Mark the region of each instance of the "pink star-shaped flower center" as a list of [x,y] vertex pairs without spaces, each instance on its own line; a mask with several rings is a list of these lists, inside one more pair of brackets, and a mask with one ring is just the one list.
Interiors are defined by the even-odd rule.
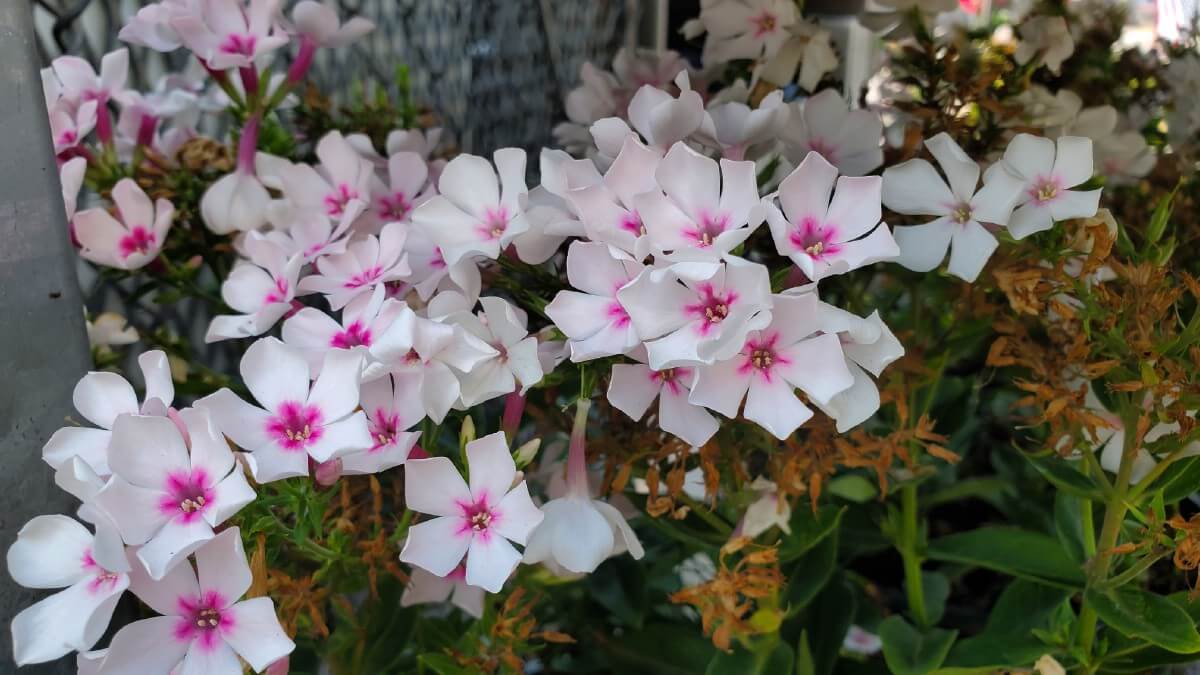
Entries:
[[377,282],[383,271],[381,266],[375,265],[353,276],[343,284],[345,288],[354,289]]
[[722,292],[716,291],[711,284],[705,283],[698,288],[699,298],[698,302],[685,306],[685,313],[700,320],[699,331],[702,335],[706,335],[713,327],[722,323],[729,313],[738,296],[736,292],[731,290]]
[[340,217],[343,213],[346,206],[351,199],[358,199],[359,193],[349,185],[345,183],[339,183],[335,188],[333,192],[325,196],[323,200],[327,215],[335,217]]
[[666,369],[659,371],[651,371],[650,376],[651,380],[659,384],[663,388],[667,389],[672,395],[679,395],[683,390],[683,386],[682,382],[687,380],[691,375],[691,369],[682,367],[675,367]]
[[495,505],[490,504],[489,497],[486,493],[473,498],[474,502],[457,502],[456,505],[459,509],[461,522],[456,533],[460,536],[467,535],[482,537],[485,542],[492,536],[492,528],[500,519],[501,515]]
[[219,44],[218,50],[223,53],[251,57],[254,55],[257,36],[248,33],[244,34],[231,33]]
[[726,231],[729,221],[729,215],[724,213],[712,214],[705,212],[700,215],[699,223],[694,223],[694,227],[685,228],[683,235],[694,241],[696,246],[703,248],[710,246],[719,235]]
[[274,289],[267,294],[264,299],[264,304],[271,304],[285,301],[287,297],[289,289],[289,285],[286,279],[281,278],[276,280]]
[[802,251],[812,258],[818,260],[837,253],[840,249],[840,245],[835,242],[837,231],[833,225],[822,225],[814,218],[810,216],[797,223],[789,236],[790,243],[797,251]]
[[174,628],[173,635],[176,640],[190,644],[197,641],[204,650],[209,651],[214,650],[221,640],[221,634],[232,629],[234,624],[234,618],[231,613],[224,611],[228,604],[219,591],[209,590],[197,596],[186,596],[178,598],[177,603],[179,619]]
[[107,570],[99,565],[93,558],[92,549],[88,548],[84,552],[81,563],[82,568],[91,576],[87,586],[88,591],[94,594],[108,593],[120,580],[121,574]]
[[644,236],[646,232],[645,226],[637,211],[630,211],[619,221],[619,228],[632,234],[636,237]]
[[504,206],[497,206],[499,207],[486,209],[484,219],[478,229],[481,236],[486,240],[499,240],[504,234],[507,228],[509,217],[507,210]]
[[207,510],[211,508],[215,498],[213,482],[204,469],[196,468],[189,471],[179,471],[168,474],[158,506],[161,513],[184,523],[191,523],[198,519]]
[[156,243],[156,238],[155,234],[143,226],[139,225],[134,227],[118,241],[118,247],[122,258],[127,258],[135,253],[143,254],[147,254]]
[[347,349],[358,346],[370,346],[372,342],[372,334],[370,328],[363,325],[361,321],[356,320],[352,322],[343,330],[334,335],[331,341],[331,346],[336,348]]
[[753,32],[754,38],[760,38],[772,34],[778,29],[779,23],[776,15],[764,9],[763,11],[749,19]]
[[280,405],[277,413],[267,421],[267,432],[279,446],[287,450],[302,450],[317,442],[323,434],[321,411],[315,406],[303,404],[292,401],[286,401]]
[[379,207],[378,211],[381,218],[392,221],[400,221],[405,219],[413,210],[413,204],[402,191],[397,191],[389,196],[385,195],[379,199]]
[[399,417],[395,414],[389,414],[386,410],[379,408],[368,419],[369,430],[374,441],[371,451],[375,451],[395,443],[399,432]]
[[1045,205],[1053,201],[1059,197],[1063,191],[1061,181],[1057,176],[1052,175],[1050,176],[1040,176],[1036,177],[1028,191],[1029,197],[1035,202],[1040,205]]
[[748,339],[740,353],[744,359],[736,371],[741,375],[755,374],[769,383],[772,379],[774,369],[791,364],[789,359],[779,354],[776,347],[779,337],[779,332],[763,333]]

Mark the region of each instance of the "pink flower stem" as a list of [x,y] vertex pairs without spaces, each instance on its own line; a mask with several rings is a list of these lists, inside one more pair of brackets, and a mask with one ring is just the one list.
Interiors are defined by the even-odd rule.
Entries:
[[590,399],[580,398],[576,404],[576,411],[570,439],[567,466],[567,482],[568,490],[572,495],[588,497],[589,493],[586,465],[586,425],[591,404]]
[[157,127],[158,121],[156,116],[144,113],[141,118],[137,134],[137,144],[140,146],[149,147],[153,145],[154,135]]
[[514,391],[506,396],[502,420],[502,428],[510,443],[514,441],[519,428],[526,402],[525,396],[518,391]]
[[302,35],[300,45],[299,52],[289,68],[287,75],[286,82],[289,88],[297,85],[304,79],[313,61],[317,46],[314,40],[309,35]]
[[113,133],[111,115],[107,103],[107,98],[101,98],[97,100],[97,113],[96,130],[98,138],[105,147],[108,148],[113,146]]
[[257,101],[259,90],[259,77],[257,69],[253,66],[239,68],[239,73],[243,86],[248,101]]
[[232,85],[226,72],[222,70],[218,70],[212,69],[204,59],[197,57],[204,68],[209,75],[217,84],[231,101],[237,106],[241,106],[244,104],[242,97]]
[[740,145],[735,145],[725,149],[723,153],[723,157],[732,161],[741,161],[745,159],[745,147]]
[[252,115],[246,120],[239,139],[237,161],[238,171],[242,172],[247,175],[255,175],[255,158],[259,133],[260,115],[256,113]]

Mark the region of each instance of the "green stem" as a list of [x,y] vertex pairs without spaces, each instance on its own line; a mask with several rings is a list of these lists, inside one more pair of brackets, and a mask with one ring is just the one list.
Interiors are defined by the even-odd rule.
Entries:
[[685,494],[680,494],[680,501],[684,502],[689,508],[691,512],[703,520],[723,536],[728,537],[732,532],[732,527],[715,513],[711,511],[703,504],[698,502]]
[[921,571],[922,558],[918,550],[918,512],[917,487],[914,483],[901,487],[901,505],[902,517],[901,530],[898,543],[898,549],[903,561],[906,593],[909,607],[914,619],[922,630],[930,626],[923,590]]

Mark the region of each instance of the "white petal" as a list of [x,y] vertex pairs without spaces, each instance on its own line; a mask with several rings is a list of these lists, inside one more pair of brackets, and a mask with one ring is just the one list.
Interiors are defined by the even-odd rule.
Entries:
[[491,529],[494,533],[504,537],[516,543],[523,545],[532,531],[542,522],[543,515],[533,503],[529,495],[527,483],[523,481],[506,494],[499,503],[498,508],[500,517]]
[[913,159],[886,169],[883,174],[882,201],[890,210],[909,215],[936,215],[941,216],[951,214],[958,200],[930,163],[922,159]]
[[493,535],[488,537],[476,536],[471,538],[466,567],[466,580],[468,584],[480,587],[492,593],[498,593],[507,579],[521,559],[521,555],[503,536]]
[[[846,366],[843,352],[838,335],[824,334],[804,340],[789,347],[781,347],[778,351],[780,361],[786,360],[790,362],[774,369],[779,375],[804,391],[812,400],[823,403],[852,384],[852,377]],[[759,378],[754,378],[753,382],[758,382]]]
[[787,439],[792,432],[812,416],[812,411],[799,401],[789,383],[781,377],[774,377],[770,381],[755,377],[750,384],[744,411],[745,418],[755,422],[780,439]]
[[123,540],[128,544],[136,545],[145,544],[171,517],[162,511],[160,504],[163,495],[162,491],[135,486],[115,475],[95,497],[95,506],[112,520],[119,529]]
[[1049,211],[1055,221],[1077,218],[1085,218],[1094,216],[1098,209],[1099,200],[1102,190],[1081,191],[1069,190],[1064,191],[1054,200],[1049,203]]
[[175,639],[174,628],[179,619],[175,616],[161,616],[134,622],[124,627],[114,636],[102,665],[102,672],[108,675],[145,675],[149,673],[169,673],[177,666],[187,652],[189,642]]
[[170,406],[174,398],[174,388],[168,359],[165,353],[159,350],[142,353],[137,359],[146,384],[145,400],[158,399],[164,406]]
[[478,219],[484,218],[487,210],[496,208],[500,202],[499,184],[496,173],[488,160],[474,155],[462,154],[450,161],[443,169],[438,182],[439,192],[460,208]]
[[198,639],[192,641],[181,666],[177,671],[173,671],[174,675],[239,675],[243,672],[241,663],[233,649],[224,641],[218,640],[211,646],[205,644],[203,640]]
[[779,199],[788,221],[797,223],[810,216],[824,222],[830,199],[838,173],[837,169],[818,153],[810,152],[795,170],[782,181],[779,188]]
[[1093,154],[1092,139],[1079,136],[1063,136],[1057,139],[1057,146],[1053,169],[1053,174],[1061,179],[1063,188],[1070,188],[1085,182],[1092,177],[1093,169]]
[[224,639],[256,672],[260,672],[272,663],[294,651],[295,645],[284,632],[277,617],[273,603],[270,598],[260,597],[237,603],[227,609],[233,618],[234,629],[222,632]]
[[643,364],[615,364],[612,369],[607,394],[608,401],[616,408],[622,411],[634,420],[640,420],[659,393],[661,384],[653,378],[653,371]]
[[211,481],[218,481],[230,473],[235,461],[227,442],[214,423],[210,412],[203,408],[189,408],[180,412],[179,416],[184,422],[187,429],[191,447],[190,462],[192,470],[203,469]]
[[849,388],[833,397],[827,404],[819,407],[836,420],[838,433],[844,433],[854,427],[870,418],[880,408],[880,395],[876,384],[864,370],[856,365],[851,365],[850,369],[855,383]]
[[171,420],[165,417],[133,415],[122,415],[115,421],[109,452],[109,464],[114,474],[137,486],[161,490],[169,474],[189,472],[190,464],[189,455],[180,431]]
[[244,456],[247,462],[254,480],[260,484],[297,476],[307,476],[309,472],[308,464],[310,455],[302,450],[286,450],[273,443],[262,446]]
[[1055,158],[1055,142],[1049,139],[1023,133],[1015,136],[1006,149],[1004,155],[1004,161],[1010,170],[1025,182],[1032,181],[1040,175],[1047,176],[1052,172]]
[[228,389],[222,389],[197,401],[195,405],[207,409],[219,430],[241,448],[250,451],[274,444],[266,431],[270,415],[264,410],[254,406],[243,400]]
[[659,424],[662,429],[677,436],[693,446],[702,446],[719,430],[719,423],[707,410],[688,401],[688,391],[680,387],[675,392],[668,387],[664,387],[660,396],[659,409]]
[[[443,516],[419,523],[408,530],[408,535],[400,555],[400,560],[420,567],[438,576],[445,576],[454,570],[467,552],[473,538],[471,530],[460,517]],[[492,539],[503,539],[493,535]]]
[[201,592],[217,590],[227,603],[233,603],[244,595],[252,583],[252,576],[244,549],[239,528],[233,527],[221,532],[196,553],[196,565]]
[[948,133],[942,132],[925,141],[925,145],[941,167],[946,176],[956,201],[969,202],[974,194],[980,173],[980,166],[967,155]]
[[10,620],[13,643],[13,658],[18,666],[49,661],[59,658],[72,651],[86,651],[96,643],[106,630],[118,601],[128,584],[128,578],[122,575],[115,584],[102,584],[93,590],[90,579],[83,580],[24,609]]
[[894,231],[894,239],[901,252],[894,262],[910,270],[921,272],[927,272],[937,267],[945,257],[956,227],[955,223],[945,216],[924,224],[912,226],[897,226]]
[[474,440],[466,445],[470,489],[472,500],[483,501],[493,506],[507,494],[516,474],[516,468],[503,432],[497,432]]
[[309,376],[307,363],[300,352],[273,337],[266,337],[255,342],[246,351],[241,361],[240,372],[247,387],[261,405],[269,411],[275,411],[286,401],[301,402],[307,399],[309,388]]
[[993,252],[998,246],[998,240],[985,228],[974,220],[961,226],[959,231],[954,234],[948,270],[953,274],[969,282],[974,282]]
[[720,413],[729,418],[734,418],[750,384],[750,376],[739,373],[739,363],[733,359],[706,366],[701,366],[698,370],[696,380],[692,387],[689,399],[692,404],[700,405]]
[[212,527],[202,519],[197,519],[191,523],[175,520],[168,522],[148,541],[138,549],[137,556],[151,578],[160,579],[175,567],[185,563],[186,558],[214,537]]
[[132,386],[122,376],[108,372],[90,372],[83,377],[76,386],[73,393],[73,402],[76,409],[91,422],[106,429],[111,429],[116,417],[123,413],[138,413],[138,402]]
[[219,525],[256,499],[257,495],[246,479],[243,467],[239,463],[231,472],[214,487],[214,499],[215,503],[212,508],[205,512],[205,520],[215,527]]
[[636,561],[644,558],[644,550],[636,534],[628,524],[619,510],[613,506],[600,500],[593,500],[593,505],[610,524],[615,532],[616,546],[615,553],[619,553],[621,549],[627,550]]
[[332,349],[326,353],[323,365],[308,397],[308,404],[317,406],[326,421],[340,420],[359,406],[359,382],[362,374],[363,356],[358,350]]
[[406,463],[405,472],[405,497],[408,508],[416,512],[442,516],[458,516],[461,512],[457,505],[471,503],[471,492],[450,459],[443,457],[412,460]]
[[[1032,234],[1050,229],[1053,225],[1054,219],[1049,208],[1039,204],[1035,201],[1030,201],[1021,206],[1014,211],[1007,225],[1009,233],[1016,239],[1020,240]],[[1060,200],[1066,195],[1060,195]]]
[[108,465],[107,450],[111,437],[111,432],[107,430],[81,427],[65,427],[55,432],[43,448],[43,458],[52,468],[59,469],[72,458],[77,457],[84,461],[97,473],[107,476],[111,471]]
[[358,411],[348,417],[323,426],[318,440],[307,448],[308,455],[318,462],[325,462],[339,455],[366,450],[373,445],[365,413]]
[[449,578],[435,575],[419,567],[414,567],[410,576],[410,581],[406,586],[400,600],[400,607],[407,607],[419,604],[440,603],[448,600],[455,586],[454,581]]
[[559,505],[554,514],[553,529],[548,536],[553,537],[552,546],[554,560],[571,572],[591,574],[614,550],[614,533],[608,522],[592,504],[591,500],[569,497],[555,500]]
[[156,612],[166,615],[177,615],[179,611],[179,598],[194,597],[201,592],[196,575],[191,564],[176,565],[159,580],[152,579],[143,566],[135,558],[135,553],[131,550],[127,553],[132,563],[129,575],[131,579],[131,589],[138,598]]
[[33,518],[22,527],[7,554],[7,562],[9,573],[18,584],[27,588],[46,589],[70,586],[85,576],[84,555],[89,553],[93,542],[93,536],[84,526],[69,517],[61,515],[44,515]]

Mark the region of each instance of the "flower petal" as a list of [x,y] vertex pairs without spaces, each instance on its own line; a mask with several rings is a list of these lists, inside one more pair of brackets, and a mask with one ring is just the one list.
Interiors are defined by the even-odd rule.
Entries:
[[[409,529],[408,536],[400,555],[400,560],[420,567],[438,576],[445,576],[456,568],[468,550],[473,538],[471,529],[464,526],[464,521],[458,517],[441,516],[418,524]],[[495,535],[492,539],[503,539]]]
[[84,562],[93,544],[93,536],[85,527],[73,519],[63,515],[42,515],[34,518],[24,525],[17,534],[17,539],[8,550],[7,559],[8,570],[14,581],[27,588],[43,589],[68,587],[85,576]]
[[190,468],[190,459],[181,433],[172,421],[165,417],[134,415],[121,415],[114,424],[109,451],[109,463],[113,473],[134,485],[152,489],[162,489],[169,473],[186,473]]
[[488,537],[475,536],[471,538],[466,566],[466,582],[471,585],[480,587],[491,593],[498,593],[507,579],[520,561],[521,556],[505,537],[492,535]]
[[169,673],[177,666],[187,653],[189,642],[175,637],[174,630],[179,619],[175,616],[161,616],[134,622],[124,627],[114,636],[102,665],[102,673],[117,675],[143,675],[147,673]]
[[894,231],[894,239],[901,252],[894,262],[910,270],[921,272],[927,272],[937,267],[945,257],[956,228],[955,224],[947,217],[941,217],[928,223],[912,226],[897,226]]
[[343,454],[365,450],[373,445],[365,413],[359,410],[346,418],[323,426],[320,438],[307,448],[309,456],[319,462],[324,462]]
[[450,459],[443,457],[412,460],[405,464],[405,497],[408,508],[417,512],[440,516],[459,516],[461,511],[457,504],[467,504],[471,502],[471,492]]
[[111,429],[117,416],[126,413],[138,413],[138,402],[132,386],[122,376],[109,372],[90,372],[81,379],[74,389],[73,402],[76,409],[88,420],[100,427]]
[[498,506],[500,517],[490,530],[516,543],[524,545],[529,535],[542,522],[543,514],[533,503],[529,495],[527,483],[523,481],[504,496]]
[[234,527],[224,530],[197,551],[195,556],[199,585],[203,592],[214,590],[218,591],[227,603],[233,603],[247,592],[252,582],[252,576],[244,549],[239,528]]
[[193,553],[214,537],[212,527],[202,519],[198,518],[193,521],[172,520],[166,523],[152,538],[139,548],[136,555],[152,579],[162,579],[170,570],[184,562]]
[[970,221],[960,227],[959,231],[954,234],[948,270],[953,274],[968,282],[974,282],[990,257],[998,245],[998,239],[976,221]]
[[654,372],[642,364],[615,364],[612,368],[607,395],[608,402],[636,421],[640,420],[659,393],[661,385],[654,377]]
[[719,422],[704,408],[689,401],[687,390],[680,387],[674,390],[665,386],[660,394],[659,409],[659,424],[662,429],[677,436],[693,446],[700,446],[707,442],[719,429]]
[[272,663],[289,654],[295,649],[295,645],[287,636],[279,622],[272,599],[265,597],[259,597],[234,604],[226,610],[232,616],[234,628],[223,631],[222,636],[231,648],[256,671],[260,672]]
[[490,505],[495,505],[508,493],[516,475],[516,467],[503,432],[496,432],[472,441],[466,445],[469,484],[472,499],[477,502],[485,502]]
[[256,341],[247,349],[241,361],[240,372],[247,387],[261,405],[268,411],[276,411],[285,401],[302,402],[309,396],[309,373],[307,363],[299,350],[288,346],[275,337],[266,337]]
[[160,509],[160,502],[163,495],[161,491],[133,485],[118,476],[114,476],[95,497],[95,506],[110,518],[120,531],[122,539],[129,545],[140,545],[149,540],[171,517]]
[[922,159],[913,159],[888,168],[884,171],[881,197],[883,204],[893,211],[908,215],[931,215],[944,216],[950,214],[959,200],[951,191],[929,162]]
[[751,381],[744,410],[745,418],[755,422],[780,439],[787,439],[795,429],[813,416],[812,411],[797,398],[790,383],[780,376],[769,379],[755,378]]
[[107,628],[116,605],[128,584],[128,578],[122,575],[113,583],[102,583],[93,590],[91,579],[83,580],[26,608],[12,618],[10,627],[13,641],[13,658],[18,666],[55,660],[73,651],[87,651],[98,641]]

